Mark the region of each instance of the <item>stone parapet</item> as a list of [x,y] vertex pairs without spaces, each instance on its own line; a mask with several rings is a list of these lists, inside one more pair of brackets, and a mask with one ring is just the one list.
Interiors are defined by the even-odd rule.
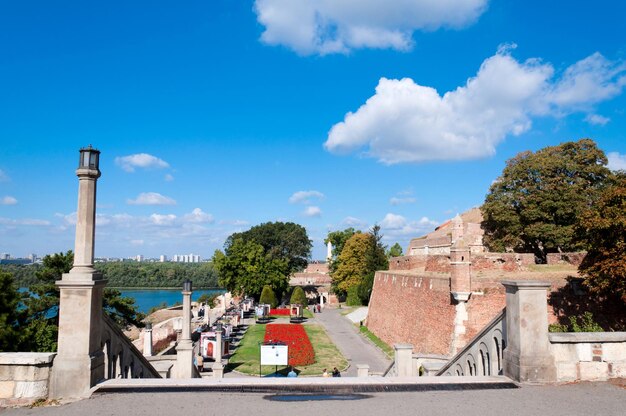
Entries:
[[7,405],[28,404],[40,399],[47,399],[49,392],[49,388],[52,364],[57,353],[33,353],[20,352],[16,353],[0,353],[0,407]]
[[592,333],[552,333],[548,335],[550,343],[550,349],[554,357],[557,370],[557,377],[559,382],[585,381],[595,381],[606,380],[610,378],[626,378],[626,332],[594,332]]

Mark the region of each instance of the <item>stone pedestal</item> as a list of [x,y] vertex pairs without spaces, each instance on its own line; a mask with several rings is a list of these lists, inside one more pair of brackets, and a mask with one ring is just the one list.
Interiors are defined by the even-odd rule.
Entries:
[[412,359],[413,345],[409,344],[394,344],[395,355],[394,353],[396,373],[398,377],[404,377],[413,376]]
[[358,364],[357,367],[357,377],[367,377],[369,376],[369,372],[370,366],[366,364]]
[[102,322],[102,295],[106,282],[100,274],[94,273],[87,276],[92,280],[78,280],[77,277],[88,277],[84,274],[79,275],[63,274],[63,280],[56,282],[60,289],[59,331],[57,356],[55,360],[52,374],[50,398],[80,398],[88,396],[90,388],[104,379],[105,374],[103,349],[101,344]]
[[224,365],[220,362],[215,362],[212,367],[213,373],[213,377],[217,379],[219,379],[223,378],[224,374]]
[[548,383],[556,381],[556,367],[550,349],[548,334],[547,303],[547,292],[550,288],[550,284],[546,282],[532,281],[503,281],[506,291],[506,346],[503,352],[503,363],[504,375],[514,380],[525,383]]
[[216,329],[216,338],[215,357],[215,361],[216,363],[220,363],[222,362],[223,350],[222,345],[223,345],[221,328]]
[[465,324],[468,319],[468,315],[466,306],[471,294],[470,292],[451,292],[452,296],[456,303],[455,307],[454,334],[453,350],[452,353],[453,355],[465,345],[464,339],[464,335],[466,332],[466,328]]

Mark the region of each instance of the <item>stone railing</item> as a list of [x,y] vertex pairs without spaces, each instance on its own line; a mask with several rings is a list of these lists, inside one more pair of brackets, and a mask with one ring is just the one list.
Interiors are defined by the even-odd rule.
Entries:
[[105,379],[120,378],[162,378],[157,371],[108,316],[103,315],[103,327],[102,340],[105,370],[104,373]]
[[503,351],[506,346],[506,310],[504,310],[496,317],[482,330],[458,353],[435,374],[438,376],[478,376],[501,375],[503,370]]
[[626,378],[626,332],[594,332],[590,333],[552,333],[548,334],[550,349],[555,361],[558,382],[589,381],[606,380],[610,378]]
[[47,353],[17,352],[15,353],[0,353],[0,408],[6,405],[15,405],[28,404],[41,399],[47,399],[49,392],[51,370],[53,361],[57,353]]

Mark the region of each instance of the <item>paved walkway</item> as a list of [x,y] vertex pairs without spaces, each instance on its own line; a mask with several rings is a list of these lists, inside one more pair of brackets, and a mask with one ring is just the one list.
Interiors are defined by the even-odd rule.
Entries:
[[314,314],[315,319],[309,321],[313,323],[319,322],[324,326],[329,336],[349,362],[350,366],[343,375],[348,376],[357,376],[357,364],[368,364],[372,373],[383,373],[389,366],[391,362],[382,351],[360,335],[356,326],[343,316],[341,315],[342,309],[335,309],[325,308],[323,312]]
[[1,415],[83,416],[118,415],[149,416],[206,415],[237,416],[245,415],[266,416],[292,416],[304,413],[314,415],[366,416],[373,415],[413,416],[417,415],[484,416],[568,416],[585,415],[624,416],[625,388],[605,383],[583,383],[558,386],[527,386],[517,389],[461,391],[433,391],[402,393],[379,393],[355,396],[356,400],[317,400],[302,402],[280,402],[281,396],[252,393],[222,393],[204,392],[106,394],[63,406],[0,410]]

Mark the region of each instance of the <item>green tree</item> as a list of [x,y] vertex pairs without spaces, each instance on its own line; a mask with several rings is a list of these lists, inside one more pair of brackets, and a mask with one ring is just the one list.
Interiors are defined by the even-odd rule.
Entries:
[[16,351],[19,346],[19,333],[17,329],[18,321],[18,314],[17,310],[20,296],[15,286],[15,282],[13,277],[10,273],[0,272],[0,351],[7,352],[12,351]]
[[395,257],[399,257],[403,255],[403,250],[400,244],[396,242],[393,246],[391,246],[387,252],[387,257],[390,258]]
[[[29,287],[29,294],[24,300],[25,308],[20,321],[20,328],[23,333],[21,350],[45,352],[50,351],[56,351],[56,342],[58,335],[59,290],[54,282],[61,279],[63,273],[69,273],[73,263],[73,251],[68,252],[45,256],[43,260],[43,266],[37,273],[37,282]],[[118,290],[105,288],[103,296],[103,309],[109,316],[121,326],[133,324],[141,327],[144,315],[138,312],[134,303],[134,299],[122,297]]]
[[329,271],[331,275],[336,271],[339,266],[340,262],[340,258],[339,257],[346,243],[353,235],[357,233],[361,233],[361,231],[356,231],[351,227],[341,231],[337,231],[329,232],[326,239],[324,240],[325,244],[331,243],[332,247],[332,256],[329,267]]
[[229,243],[225,253],[217,250],[213,258],[213,262],[219,274],[219,285],[236,295],[250,295],[258,298],[264,286],[269,285],[275,292],[282,293],[288,286],[289,265],[286,259],[275,258],[265,253],[263,246],[253,241],[247,241],[241,238],[237,238]]
[[331,275],[333,285],[335,292],[341,295],[345,295],[351,287],[355,287],[359,285],[363,277],[368,271],[368,253],[370,250],[371,238],[370,234],[356,233],[346,241],[342,251],[338,258],[339,264],[336,270]]
[[300,286],[296,286],[293,291],[290,298],[290,303],[293,304],[298,304],[302,305],[306,307],[308,304],[308,300],[305,293],[304,289]]
[[607,158],[591,139],[582,139],[576,142],[569,142],[539,150],[535,153],[529,151],[523,152],[508,161],[502,175],[493,183],[481,209],[484,218],[483,225],[485,232],[484,242],[491,251],[505,251],[532,252],[544,263],[548,252],[573,251],[586,248],[586,245],[575,238],[574,228],[582,211],[593,205],[598,198],[610,172],[606,167]]
[[276,308],[278,304],[277,298],[276,295],[272,289],[271,286],[267,285],[263,287],[262,292],[260,296],[259,303],[262,304],[269,304],[271,308]]
[[262,246],[265,254],[271,260],[287,261],[287,275],[304,270],[306,267],[311,253],[312,243],[308,236],[305,228],[298,224],[289,222],[285,223],[281,222],[268,222],[253,227],[245,232],[231,234],[225,244],[225,250],[227,254],[230,246],[234,244],[235,240],[241,239],[247,242],[254,242]]
[[626,173],[622,172],[616,174],[611,182],[593,206],[584,212],[578,225],[578,234],[589,248],[587,253],[579,268],[580,273],[585,277],[585,284],[593,292],[608,299],[621,298],[621,302],[626,303]]

